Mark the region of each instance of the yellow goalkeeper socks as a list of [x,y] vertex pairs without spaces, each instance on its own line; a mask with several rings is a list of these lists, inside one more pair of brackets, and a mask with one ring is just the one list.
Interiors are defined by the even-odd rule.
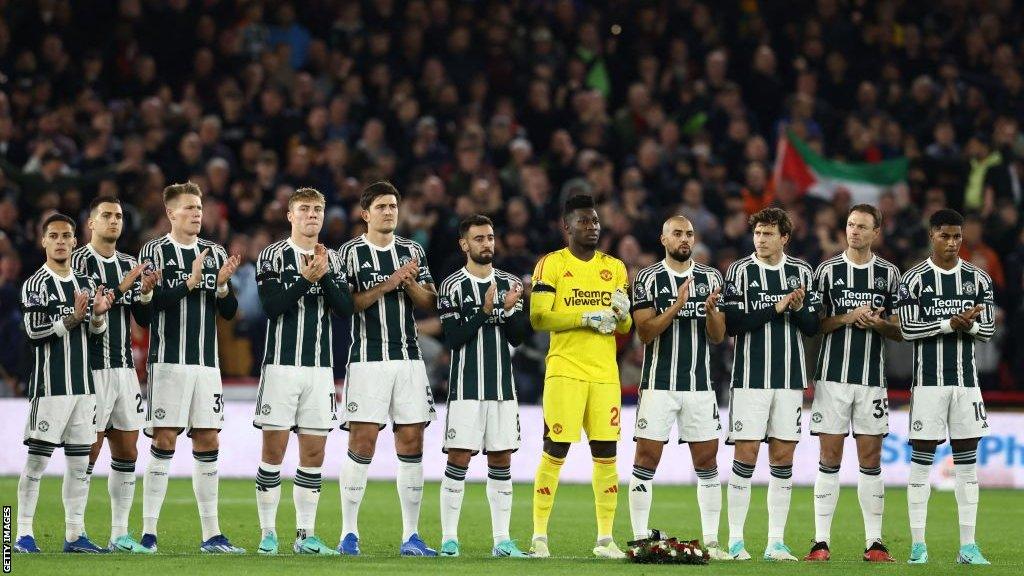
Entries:
[[609,458],[593,458],[593,467],[592,484],[595,502],[598,538],[611,537],[617,504],[618,484],[618,477],[615,457]]
[[542,536],[546,537],[548,524],[558,485],[560,471],[565,460],[543,453],[535,478],[533,506],[534,537]]

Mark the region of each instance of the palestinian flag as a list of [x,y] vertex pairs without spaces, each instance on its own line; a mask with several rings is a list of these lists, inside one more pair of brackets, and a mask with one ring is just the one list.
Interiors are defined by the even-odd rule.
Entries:
[[873,163],[849,163],[827,159],[818,154],[805,142],[790,131],[779,140],[773,176],[773,184],[776,189],[785,181],[794,186],[799,194],[810,194],[830,201],[839,190],[847,190],[853,204],[861,203],[876,204],[879,197],[884,191],[906,179],[908,164],[907,158],[903,158]]

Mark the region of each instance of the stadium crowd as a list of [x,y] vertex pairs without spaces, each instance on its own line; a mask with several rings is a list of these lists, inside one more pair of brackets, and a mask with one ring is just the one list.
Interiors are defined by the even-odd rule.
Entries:
[[[1013,0],[736,2],[408,1],[122,0],[110,3],[43,0],[3,3],[0,16],[0,371],[7,393],[19,393],[31,364],[19,312],[19,286],[43,261],[37,224],[56,209],[84,222],[88,202],[102,192],[123,199],[127,226],[118,248],[129,253],[169,230],[160,198],[164,185],[191,180],[205,191],[203,235],[245,258],[233,281],[240,312],[223,341],[225,376],[258,375],[265,321],[257,297],[253,261],[263,246],[288,234],[284,208],[293,189],[311,185],[327,196],[328,210],[322,241],[333,249],[363,230],[357,202],[364,183],[386,177],[403,192],[401,234],[422,243],[438,282],[465,262],[456,242],[459,219],[476,212],[498,223],[497,267],[527,277],[540,255],[563,246],[558,215],[563,199],[582,191],[598,199],[602,221],[601,248],[625,261],[631,274],[662,257],[659,229],[666,214],[685,214],[700,234],[697,259],[721,269],[753,251],[746,217],[769,204],[786,208],[796,226],[787,251],[815,264],[843,249],[848,194],[826,202],[798,195],[789,183],[772,180],[776,142],[790,129],[827,157],[862,163],[904,156],[911,162],[906,183],[888,190],[877,203],[885,218],[878,252],[904,269],[927,256],[927,217],[947,206],[966,213],[963,256],[992,275],[999,309],[996,340],[978,347],[979,370],[986,389],[1024,386],[1024,335],[1006,328],[1024,322],[1024,132],[1024,14]],[[522,402],[539,399],[546,343],[540,334],[516,355]],[[424,317],[419,327],[438,387],[448,375],[438,319]],[[624,390],[638,383],[643,349],[634,338],[619,342]],[[889,357],[890,384],[907,387],[910,374],[909,347]],[[724,379],[729,351],[725,346],[714,354],[718,383]],[[338,318],[337,349],[348,346],[347,320]]]

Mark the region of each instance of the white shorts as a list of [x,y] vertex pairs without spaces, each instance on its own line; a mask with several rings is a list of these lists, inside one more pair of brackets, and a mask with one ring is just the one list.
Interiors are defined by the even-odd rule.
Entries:
[[819,381],[815,387],[810,428],[811,434],[835,434],[848,435],[852,426],[854,436],[863,435],[887,435],[889,431],[887,388],[826,381]]
[[948,438],[954,440],[987,437],[990,431],[987,421],[987,415],[980,389],[976,387],[944,386],[914,386],[912,389],[909,440],[935,440],[943,443]]
[[324,435],[337,424],[335,387],[332,368],[277,365],[265,365],[262,371],[256,404],[256,411],[253,423],[255,427],[267,430],[292,430],[296,431],[319,430]]
[[349,364],[344,392],[343,404],[345,408],[341,418],[341,428],[347,430],[349,422],[360,422],[377,423],[382,429],[389,420],[394,424],[427,423],[436,419],[436,412],[424,362],[420,360],[388,360],[384,361],[356,362]]
[[91,446],[96,440],[96,398],[94,394],[86,395],[69,395],[40,397],[31,400],[29,417],[25,427],[24,440],[27,445],[32,441],[58,446],[71,445],[84,445]]
[[154,363],[149,366],[149,401],[145,433],[151,436],[153,428],[176,428],[180,430],[205,429],[222,429],[224,420],[224,402],[221,377],[219,368],[203,366],[163,363]]
[[781,389],[732,389],[730,403],[730,432],[726,443],[731,444],[738,440],[749,440],[766,441],[770,438],[786,441],[797,442],[801,439],[802,423],[803,390]]
[[96,394],[96,430],[102,432],[111,429],[126,431],[137,431],[143,428],[145,421],[143,400],[137,375],[134,368],[112,368],[92,371]]
[[641,389],[634,434],[634,440],[640,438],[667,443],[674,424],[677,429],[680,443],[717,440],[722,429],[720,422],[716,395],[714,391],[674,391]]
[[474,455],[482,450],[485,453],[519,449],[521,440],[518,405],[517,400],[456,400],[448,403],[447,408],[445,439],[442,451],[446,453],[451,449],[471,450]]

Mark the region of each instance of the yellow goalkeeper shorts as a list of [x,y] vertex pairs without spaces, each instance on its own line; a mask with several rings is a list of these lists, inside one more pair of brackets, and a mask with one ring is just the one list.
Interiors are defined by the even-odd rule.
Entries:
[[594,383],[561,376],[550,376],[545,379],[543,398],[543,410],[547,433],[547,437],[556,442],[569,443],[581,441],[581,429],[585,431],[589,441],[618,441],[620,434],[621,392],[618,384]]

